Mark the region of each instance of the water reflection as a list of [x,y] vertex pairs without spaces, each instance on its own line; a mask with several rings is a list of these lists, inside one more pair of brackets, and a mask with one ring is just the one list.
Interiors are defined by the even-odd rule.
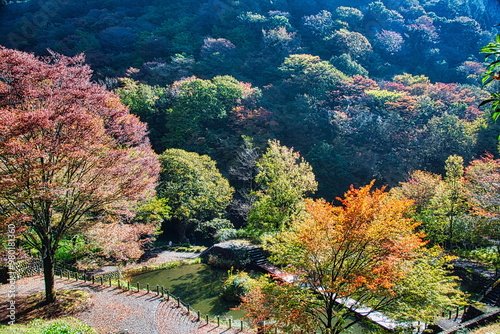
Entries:
[[227,270],[216,269],[204,264],[196,264],[192,265],[185,265],[174,268],[158,270],[137,275],[131,278],[131,283],[139,282],[143,285],[149,283],[152,289],[157,286],[162,286],[166,289],[173,295],[180,298],[183,302],[187,303],[193,308],[204,314],[208,314],[212,316],[223,315],[229,315],[238,320],[243,315],[243,311],[235,311],[230,309],[238,305],[230,303],[219,297],[224,280],[227,278],[228,274]]

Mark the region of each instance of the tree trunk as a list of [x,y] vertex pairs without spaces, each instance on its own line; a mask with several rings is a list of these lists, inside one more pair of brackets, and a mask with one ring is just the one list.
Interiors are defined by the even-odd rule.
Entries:
[[178,222],[178,229],[179,241],[182,242],[186,242],[187,238],[186,237],[187,223],[180,220]]
[[46,297],[45,302],[49,304],[55,301],[55,291],[54,268],[54,257],[50,251],[46,251],[43,255],[43,267],[45,287],[45,293]]

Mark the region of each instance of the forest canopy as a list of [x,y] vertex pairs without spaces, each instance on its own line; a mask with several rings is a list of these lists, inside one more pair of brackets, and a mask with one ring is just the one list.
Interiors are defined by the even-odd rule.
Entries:
[[266,152],[269,140],[277,140],[284,146],[298,153],[311,167],[318,185],[315,197],[331,200],[345,192],[351,185],[362,186],[376,179],[378,185],[398,186],[415,169],[444,175],[445,160],[452,154],[462,156],[465,164],[487,153],[497,156],[496,128],[487,109],[477,107],[490,93],[481,89],[479,76],[486,70],[479,49],[494,39],[496,19],[500,14],[500,4],[489,1],[346,1],[266,1],[193,0],[185,1],[59,1],[44,2],[8,2],[0,8],[0,44],[43,56],[55,52],[70,56],[82,53],[93,71],[93,79],[119,95],[123,103],[148,126],[151,144],[158,155],[169,149],[179,149],[209,156],[235,189],[236,204],[229,207],[233,222],[239,225],[247,219],[248,209],[239,210],[252,201],[248,184],[232,173],[251,142],[254,176],[259,173],[258,158]]
[[425,171],[439,175],[445,175],[445,161],[451,154],[462,157],[465,165],[485,154],[497,155],[496,127],[487,107],[477,107],[491,92],[482,89],[479,78],[486,68],[479,49],[494,39],[500,4],[489,1],[334,1],[315,0],[271,1],[188,0],[184,1],[60,1],[11,3],[0,8],[0,44],[41,55],[57,52],[69,56],[82,53],[93,71],[93,80],[116,92],[124,104],[148,126],[150,142],[157,154],[176,149],[208,156],[215,162],[216,168],[235,190],[233,202],[226,211],[234,226],[241,227],[258,215],[254,202],[263,207],[268,186],[258,180],[263,170],[262,159],[271,141],[278,141],[284,150],[296,152],[308,165],[317,183],[313,197],[332,200],[341,195],[352,185],[359,187],[376,180],[378,186],[396,187],[414,171]]

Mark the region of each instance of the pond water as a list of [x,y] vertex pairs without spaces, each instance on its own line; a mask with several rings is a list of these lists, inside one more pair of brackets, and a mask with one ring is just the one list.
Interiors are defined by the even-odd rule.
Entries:
[[131,278],[131,283],[140,282],[144,287],[148,282],[153,290],[157,285],[162,286],[166,289],[173,295],[180,298],[183,302],[187,303],[193,308],[200,311],[203,314],[207,314],[211,316],[223,315],[227,315],[237,319],[243,316],[243,311],[230,310],[237,305],[229,303],[219,297],[224,280],[228,277],[228,271],[214,268],[204,264],[194,264],[192,265],[183,265],[178,267],[153,271],[137,275]]
[[[228,277],[228,271],[214,268],[204,264],[195,264],[191,265],[184,265],[174,268],[157,270],[137,275],[131,278],[131,283],[135,283],[140,282],[143,287],[149,282],[151,289],[155,289],[157,285],[169,290],[169,292],[203,314],[207,314],[211,316],[225,315],[235,319],[239,319],[244,315],[244,311],[236,311],[230,309],[238,305],[231,304],[219,297],[224,280]],[[373,330],[359,323],[351,327],[348,333],[357,334],[364,334],[369,333]]]

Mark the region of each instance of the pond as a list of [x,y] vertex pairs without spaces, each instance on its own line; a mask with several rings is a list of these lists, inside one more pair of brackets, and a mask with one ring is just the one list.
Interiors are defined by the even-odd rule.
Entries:
[[203,314],[207,314],[211,316],[227,315],[239,320],[243,315],[243,311],[230,310],[237,305],[230,303],[219,297],[224,280],[228,277],[228,271],[211,267],[204,264],[194,264],[192,265],[183,265],[178,267],[153,271],[136,275],[131,278],[131,283],[139,282],[143,285],[149,283],[151,287],[162,286],[172,294]]
[[[220,316],[225,315],[235,319],[239,319],[244,315],[244,311],[236,311],[230,309],[238,305],[229,303],[223,299],[219,297],[224,280],[228,277],[228,271],[211,267],[204,264],[195,264],[191,265],[184,265],[168,269],[164,269],[148,272],[131,277],[131,283],[135,283],[140,282],[143,287],[148,282],[153,290],[157,285],[162,286],[172,294],[203,314],[207,314],[211,316]],[[350,328],[348,333],[357,334],[364,334],[369,333],[374,330],[359,323]]]

